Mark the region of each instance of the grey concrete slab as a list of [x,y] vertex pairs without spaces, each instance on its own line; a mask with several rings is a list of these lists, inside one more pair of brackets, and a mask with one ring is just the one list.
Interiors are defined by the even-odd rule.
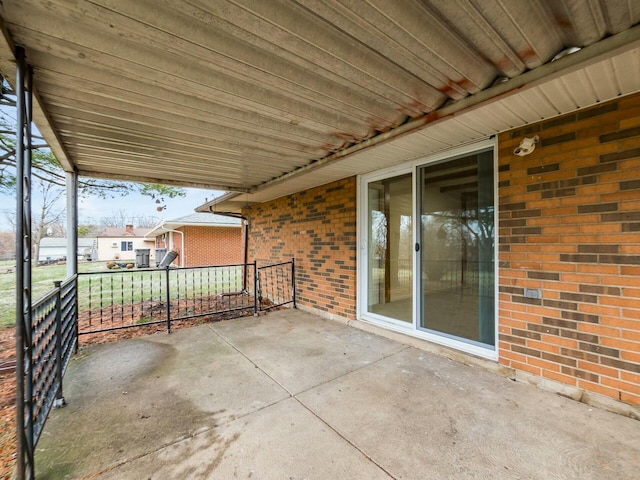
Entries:
[[[113,480],[143,478],[151,480],[172,479],[304,479],[346,479],[389,480],[389,476],[294,399],[290,398],[237,420],[161,449],[149,455],[136,459],[122,467],[95,477],[100,480]],[[144,471],[144,478],[138,475]]]
[[52,412],[36,452],[37,479],[98,478],[102,479],[243,478],[259,479],[346,478],[358,479],[501,478],[544,479],[637,478],[640,467],[640,422],[601,410],[471,367],[369,333],[291,309],[262,317],[239,319],[83,349],[72,361],[65,380],[65,395],[70,406]]
[[234,419],[289,397],[287,393],[206,326],[176,331],[170,335],[162,334],[85,348],[72,361],[64,381],[64,391],[68,406],[52,413],[37,447],[36,460],[38,478],[80,478],[109,468]]
[[395,478],[441,479],[446,478],[511,479],[640,479],[640,425],[638,421],[601,410],[499,376],[412,348],[388,357],[364,369],[353,372],[300,394],[298,399],[328,424],[389,472]]
[[322,383],[373,363],[409,347],[400,343],[301,311],[288,309],[257,318],[245,318],[232,322],[223,322],[212,325],[213,329],[291,393],[295,394]]

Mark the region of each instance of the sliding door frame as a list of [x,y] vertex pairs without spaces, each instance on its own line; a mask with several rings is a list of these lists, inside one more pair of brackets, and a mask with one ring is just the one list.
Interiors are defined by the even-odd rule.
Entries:
[[[357,309],[356,313],[358,320],[458,350],[492,360],[497,360],[499,351],[498,343],[499,323],[498,296],[499,281],[498,272],[498,191],[497,140],[493,138],[423,157],[402,165],[362,175],[358,178],[357,229],[358,253],[357,258]],[[419,192],[419,168],[426,165],[442,162],[460,156],[482,152],[492,148],[493,154],[494,212],[495,237],[494,244],[494,290],[495,312],[494,324],[495,338],[495,347],[482,345],[445,335],[426,331],[419,327],[420,321],[422,296],[421,291],[420,266],[422,250],[413,253],[413,318],[411,323],[403,322],[368,311],[368,231],[369,227],[368,212],[368,183],[378,181],[409,173],[413,176],[412,202],[413,244],[418,245],[421,240],[421,220],[418,206]]]

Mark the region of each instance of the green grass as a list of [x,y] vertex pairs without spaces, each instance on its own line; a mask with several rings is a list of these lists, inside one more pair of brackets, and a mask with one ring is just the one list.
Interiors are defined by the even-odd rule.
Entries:
[[[11,327],[15,324],[16,284],[16,261],[4,261],[0,263],[0,329]],[[54,281],[63,280],[66,278],[66,264],[59,265],[45,265],[32,268],[32,302],[34,302],[54,288]],[[102,271],[106,270],[106,262],[89,262],[78,264],[79,271],[84,272]]]
[[[165,272],[158,270],[145,271],[121,269],[108,272],[109,274],[90,276],[81,275],[78,282],[79,294],[79,311],[112,305],[130,305],[146,300],[156,300],[163,301],[166,285]],[[214,273],[205,269],[172,270],[170,276],[172,299],[189,297],[190,298],[240,290],[242,283],[242,269],[233,267],[216,269]],[[15,323],[16,285],[15,262],[0,262],[0,329],[12,327]],[[32,269],[32,304],[54,288],[54,281],[66,279],[66,264],[40,266]],[[88,262],[78,264],[78,272],[107,272],[106,262]]]

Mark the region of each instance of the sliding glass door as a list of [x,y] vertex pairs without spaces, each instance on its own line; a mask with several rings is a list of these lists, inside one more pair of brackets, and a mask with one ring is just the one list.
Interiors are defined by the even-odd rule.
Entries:
[[385,175],[383,171],[362,177],[361,199],[363,207],[361,215],[360,310],[364,318],[388,327],[474,353],[491,357],[495,351],[496,326],[495,315],[495,217],[494,196],[495,186],[493,142],[488,141],[475,150],[466,149],[427,163],[414,164],[411,173]]
[[413,259],[412,200],[412,174],[408,174],[382,180],[369,182],[367,187],[368,221],[367,290],[367,311],[403,322],[412,323],[413,295],[413,282],[412,263]]
[[473,343],[494,346],[495,342],[494,217],[494,178],[492,149],[420,167],[418,171],[418,182],[421,254],[420,252],[420,315],[418,328]]

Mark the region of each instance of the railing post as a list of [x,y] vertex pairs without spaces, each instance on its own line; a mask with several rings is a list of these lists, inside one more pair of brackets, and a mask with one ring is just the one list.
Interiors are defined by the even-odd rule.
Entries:
[[257,267],[257,261],[254,260],[253,264],[254,270],[254,316],[258,317],[259,299],[259,291],[258,293],[259,284],[258,275],[259,275]]
[[17,46],[15,50],[16,68],[16,207],[16,396],[17,480],[34,479],[33,390],[32,340],[31,269],[32,262],[31,209],[31,168],[32,164],[31,141],[31,116],[32,72],[27,66],[24,48]]
[[292,258],[291,263],[292,288],[292,292],[293,298],[292,297],[293,303],[293,309],[297,308],[296,299],[296,294],[295,273],[295,258]]
[[169,267],[168,265],[165,269],[166,273],[166,294],[167,316],[167,333],[170,334],[171,332],[171,325],[170,302],[170,282],[169,271]]
[[56,361],[56,380],[58,387],[56,393],[56,398],[53,404],[54,408],[60,408],[66,405],[63,395],[62,386],[63,377],[62,372],[63,365],[62,354],[62,315],[61,308],[62,310],[61,299],[61,281],[54,281],[54,285],[56,290],[56,299],[55,303],[56,319],[56,337],[55,341],[56,345],[55,349]]
[[75,309],[75,323],[74,327],[75,337],[75,344],[74,353],[77,354],[79,349],[79,312],[80,314],[79,305],[79,280],[80,276],[76,273],[75,284],[75,291],[74,295]]

